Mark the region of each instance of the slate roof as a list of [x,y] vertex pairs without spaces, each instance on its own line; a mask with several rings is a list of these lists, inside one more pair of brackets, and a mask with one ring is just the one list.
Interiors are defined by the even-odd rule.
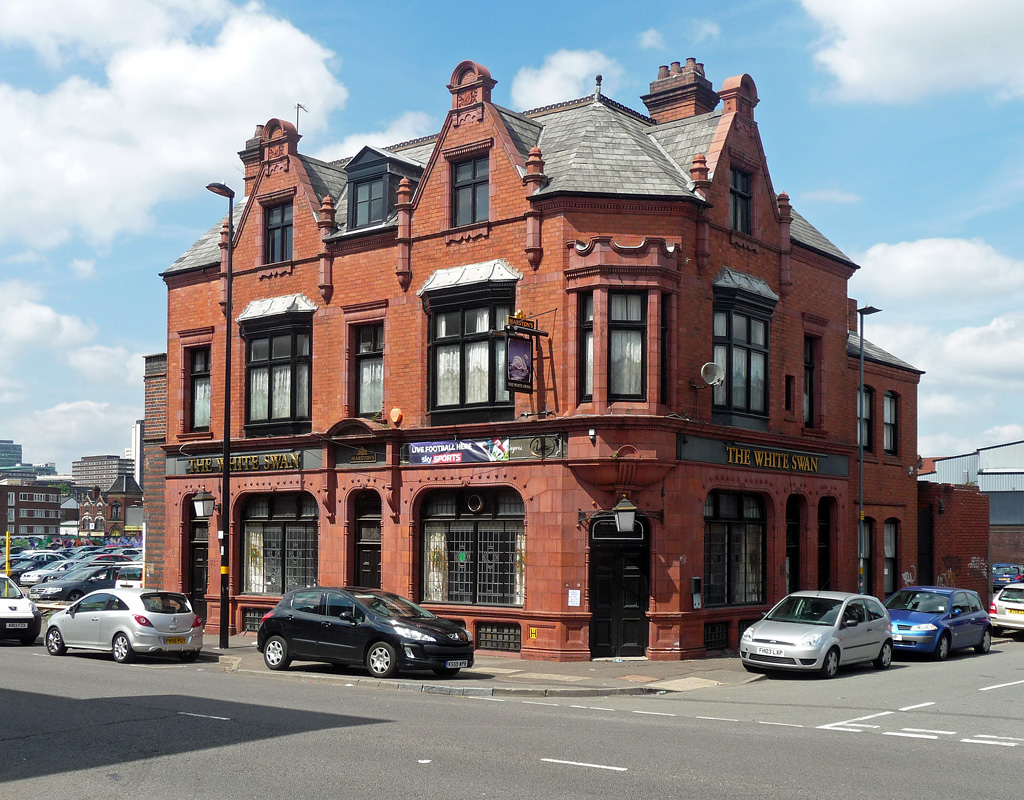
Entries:
[[[923,375],[924,371],[917,368],[891,354],[880,347],[865,339],[864,344],[864,360]],[[858,333],[852,331],[848,333],[847,352],[849,356],[859,358],[860,352],[860,337]]]
[[[704,203],[693,191],[689,170],[696,152],[708,153],[724,111],[720,110],[661,124],[603,95],[594,95],[521,113],[494,106],[514,145],[525,162],[531,147],[541,146],[547,182],[535,195],[549,196],[561,193],[673,198]],[[334,240],[365,234],[368,229],[346,231],[348,178],[345,168],[350,159],[327,162],[299,155],[319,203],[329,192],[335,201],[337,228],[328,238]],[[220,221],[162,274],[167,274],[219,264]],[[794,210],[791,231],[792,242],[856,267],[854,262]],[[437,134],[383,148],[374,148],[421,167],[427,165],[438,141]],[[393,211],[385,222],[373,231],[396,227],[398,217]],[[236,204],[236,221],[241,213],[243,203]]]

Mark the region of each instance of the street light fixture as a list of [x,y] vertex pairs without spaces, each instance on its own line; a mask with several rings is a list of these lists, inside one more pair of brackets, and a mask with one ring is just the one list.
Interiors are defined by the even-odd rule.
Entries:
[[213,513],[216,506],[215,497],[203,489],[193,497],[193,505],[195,516],[198,518],[208,519]]
[[866,316],[878,313],[882,310],[869,305],[856,309],[859,317],[859,386],[857,412],[858,461],[859,471],[858,558],[858,589],[863,592],[866,588],[866,583],[862,572],[861,555],[863,551],[864,521],[864,413],[864,324]]
[[229,570],[231,537],[230,466],[231,376],[232,311],[232,272],[234,191],[222,183],[210,183],[205,187],[210,191],[228,199],[226,258],[225,330],[224,369],[224,409],[222,483],[220,517],[222,529],[221,554],[219,649],[226,650],[229,645]]

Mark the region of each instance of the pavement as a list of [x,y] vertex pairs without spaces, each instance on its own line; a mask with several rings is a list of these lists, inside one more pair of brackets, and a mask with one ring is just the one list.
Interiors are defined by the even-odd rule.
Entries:
[[275,679],[346,685],[437,694],[482,696],[575,697],[658,694],[749,683],[764,676],[747,673],[737,655],[680,661],[654,661],[643,658],[620,658],[575,662],[532,661],[483,652],[476,654],[474,667],[462,670],[455,678],[441,679],[430,673],[413,672],[402,673],[391,679],[371,678],[365,669],[294,660],[287,671],[270,672],[257,649],[255,633],[230,636],[228,649],[220,649],[216,638],[207,635],[202,657],[206,662],[215,659],[227,672]]

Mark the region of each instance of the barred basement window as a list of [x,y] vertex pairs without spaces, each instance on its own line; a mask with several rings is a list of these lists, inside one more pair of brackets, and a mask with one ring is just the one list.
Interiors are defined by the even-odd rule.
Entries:
[[422,541],[423,601],[502,606],[522,606],[525,601],[525,542],[524,509],[522,499],[513,490],[475,489],[458,492],[440,491],[432,494],[425,503]]
[[728,642],[729,622],[715,622],[704,624],[704,646],[706,650],[725,650],[728,646]]
[[521,651],[521,628],[518,624],[510,623],[480,623],[477,627],[477,633],[476,640],[478,649],[517,652]]

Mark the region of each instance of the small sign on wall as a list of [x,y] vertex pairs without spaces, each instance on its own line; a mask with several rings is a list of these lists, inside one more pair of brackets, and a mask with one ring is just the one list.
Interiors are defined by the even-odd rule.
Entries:
[[529,639],[538,639],[538,629],[535,627],[529,627]]
[[568,607],[581,607],[581,589],[568,589]]

